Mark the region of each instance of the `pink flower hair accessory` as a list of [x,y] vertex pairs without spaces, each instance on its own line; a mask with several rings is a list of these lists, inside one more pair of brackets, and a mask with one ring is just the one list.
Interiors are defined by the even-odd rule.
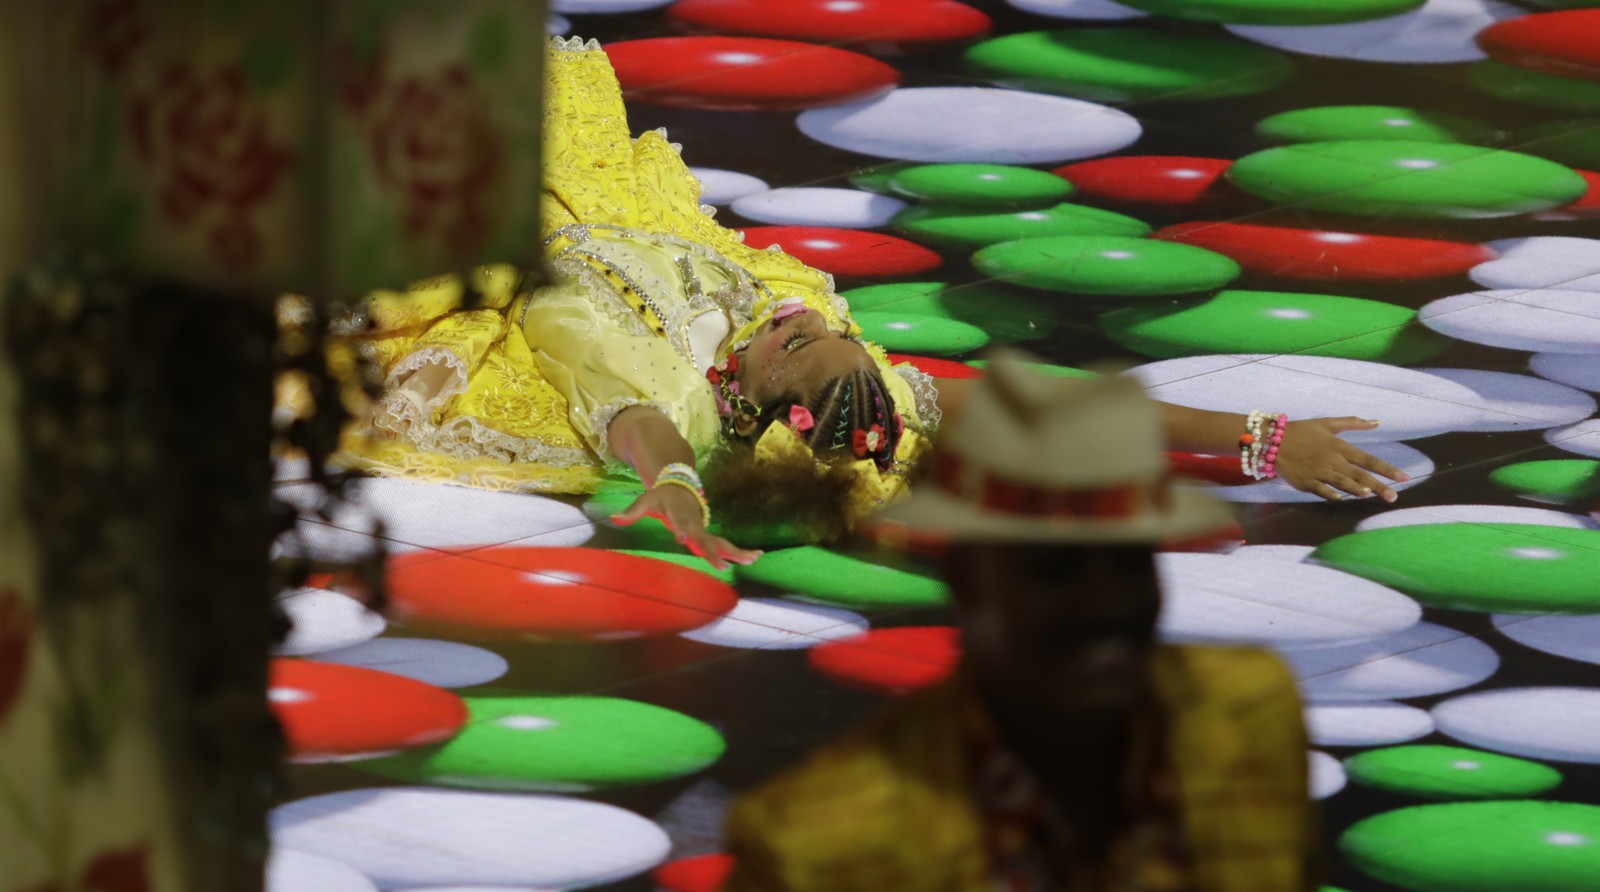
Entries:
[[803,432],[811,430],[815,425],[814,417],[807,407],[799,405],[795,405],[790,408],[788,418],[789,426],[797,432]]

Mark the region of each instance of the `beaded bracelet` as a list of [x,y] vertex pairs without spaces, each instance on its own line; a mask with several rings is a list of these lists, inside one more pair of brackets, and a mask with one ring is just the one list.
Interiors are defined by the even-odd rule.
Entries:
[[651,489],[664,485],[680,487],[692,493],[698,502],[701,510],[703,528],[709,528],[711,521],[711,514],[708,501],[698,474],[693,467],[685,463],[674,462],[666,465],[658,471]]
[[1252,479],[1259,479],[1259,445],[1262,439],[1262,426],[1266,416],[1262,410],[1254,410],[1247,416],[1245,432],[1239,438],[1241,472]]
[[1241,472],[1255,480],[1271,479],[1276,477],[1275,463],[1287,424],[1287,416],[1282,413],[1271,415],[1260,410],[1253,410],[1247,418],[1245,433],[1239,437]]
[[698,491],[703,491],[703,485],[700,477],[694,467],[684,462],[673,462],[665,465],[657,471],[655,480],[659,482],[664,478],[679,479],[688,484]]
[[1272,421],[1272,426],[1268,434],[1267,446],[1264,452],[1264,460],[1259,468],[1264,479],[1272,479],[1276,477],[1275,464],[1288,422],[1285,414],[1279,413]]

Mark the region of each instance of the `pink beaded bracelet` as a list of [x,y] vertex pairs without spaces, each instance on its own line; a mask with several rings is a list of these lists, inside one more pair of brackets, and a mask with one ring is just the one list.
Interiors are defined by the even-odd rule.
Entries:
[[1272,479],[1276,477],[1275,463],[1284,435],[1287,423],[1287,414],[1280,413],[1273,419],[1271,431],[1263,462],[1260,471],[1263,479]]

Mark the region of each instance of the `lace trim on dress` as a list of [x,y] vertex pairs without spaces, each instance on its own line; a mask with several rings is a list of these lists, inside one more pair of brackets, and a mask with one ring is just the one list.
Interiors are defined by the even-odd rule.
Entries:
[[[558,275],[575,280],[584,289],[590,293],[614,294],[609,285],[590,265],[574,257],[562,255],[551,261],[551,268]],[[623,301],[619,297],[615,300],[596,302],[602,311],[628,333],[637,336],[649,336],[651,332],[640,315]],[[518,325],[523,326],[527,311],[536,297],[525,303]]]
[[[433,413],[465,390],[468,372],[467,363],[460,357],[444,349],[424,349],[406,357],[396,364],[386,378],[382,396],[372,410],[370,424],[374,428],[391,433],[420,447],[429,435]],[[442,388],[428,397],[402,386],[410,376],[432,365],[441,365],[449,371]]]
[[[597,224],[570,224],[557,229],[546,241],[547,247],[564,237],[572,242],[551,263],[557,271],[576,278],[594,293],[611,299],[599,301],[606,313],[640,335],[650,332],[639,311],[582,257],[602,264],[620,277],[662,324],[666,338],[677,353],[692,364],[696,362],[688,337],[689,324],[701,315],[719,309],[728,315],[731,329],[736,331],[752,320],[757,297],[772,293],[751,273],[713,249],[675,236]],[[682,251],[675,265],[680,282],[668,283],[642,264],[634,263],[625,251],[611,251],[611,240],[594,237],[597,231],[616,232]],[[693,264],[696,259],[722,268],[736,282],[706,293]],[[675,301],[663,300],[662,295],[681,290],[688,300]]]
[[384,391],[393,391],[399,389],[410,375],[435,364],[441,364],[449,369],[450,375],[440,390],[420,405],[425,417],[430,417],[434,410],[442,407],[466,389],[470,371],[465,360],[449,350],[424,348],[404,357],[392,367],[384,383]]
[[372,428],[393,434],[404,440],[415,444],[420,432],[427,424],[421,405],[410,393],[391,391],[384,394],[373,408],[368,422]]
[[657,127],[653,132],[660,136],[663,140],[675,154],[681,155],[683,148],[682,144],[671,141],[666,127]]
[[933,432],[942,421],[942,413],[937,404],[938,392],[933,377],[910,365],[895,366],[892,371],[900,375],[910,387],[915,399],[915,409],[924,431]]
[[757,297],[756,283],[752,280],[742,280],[738,286],[728,286],[718,290],[710,295],[711,299],[728,314],[732,329],[736,330],[754,319],[754,308]]
[[471,416],[458,416],[433,429],[426,449],[455,458],[468,460],[489,457],[508,463],[532,462],[561,467],[598,464],[587,450],[550,446],[534,439],[513,436],[491,428]]
[[[433,423],[434,414],[466,390],[468,375],[467,363],[452,351],[441,349],[424,349],[406,357],[394,366],[385,383],[385,394],[372,411],[370,422],[372,428],[392,434],[422,451],[432,451],[454,458],[467,460],[489,458],[505,462],[525,461],[560,466],[595,464],[595,460],[586,450],[550,446],[536,439],[513,436],[489,427],[472,417],[459,416],[439,425]],[[433,365],[445,366],[451,372],[438,391],[427,397],[402,386],[410,375]]]
[[754,289],[741,277],[741,284],[725,286],[712,293],[695,293],[693,297],[670,311],[666,320],[669,341],[678,353],[697,368],[715,363],[717,357],[696,357],[689,335],[692,321],[707,313],[721,310],[729,320],[729,331],[736,331],[751,320],[755,296]]
[[586,450],[550,446],[535,439],[513,436],[494,429],[469,416],[461,416],[448,420],[442,425],[434,425],[420,403],[407,392],[394,392],[387,395],[373,413],[370,424],[373,428],[393,434],[419,451],[435,453],[461,460],[491,459],[506,463],[531,462],[562,467],[598,464]]
[[611,454],[608,433],[610,424],[622,412],[636,406],[644,406],[654,409],[676,423],[676,418],[673,405],[663,401],[632,398],[619,398],[597,408],[591,414],[591,429],[596,433],[596,450],[602,461],[609,462],[619,461]]
[[552,36],[549,46],[553,49],[572,52],[579,52],[600,50],[601,46],[596,39],[591,39],[586,42],[580,37],[574,37],[568,40],[558,36]]

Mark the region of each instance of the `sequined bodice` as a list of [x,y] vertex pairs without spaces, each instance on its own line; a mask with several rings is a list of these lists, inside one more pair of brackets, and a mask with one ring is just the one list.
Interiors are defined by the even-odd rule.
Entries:
[[751,322],[759,297],[771,297],[764,286],[744,269],[709,248],[681,238],[620,227],[593,225],[569,225],[557,230],[545,244],[556,274],[576,279],[590,286],[596,300],[603,302],[608,313],[637,335],[652,334],[667,339],[681,356],[698,367],[708,366],[711,360],[689,335],[696,320],[708,313],[719,312],[726,316],[730,333]]

